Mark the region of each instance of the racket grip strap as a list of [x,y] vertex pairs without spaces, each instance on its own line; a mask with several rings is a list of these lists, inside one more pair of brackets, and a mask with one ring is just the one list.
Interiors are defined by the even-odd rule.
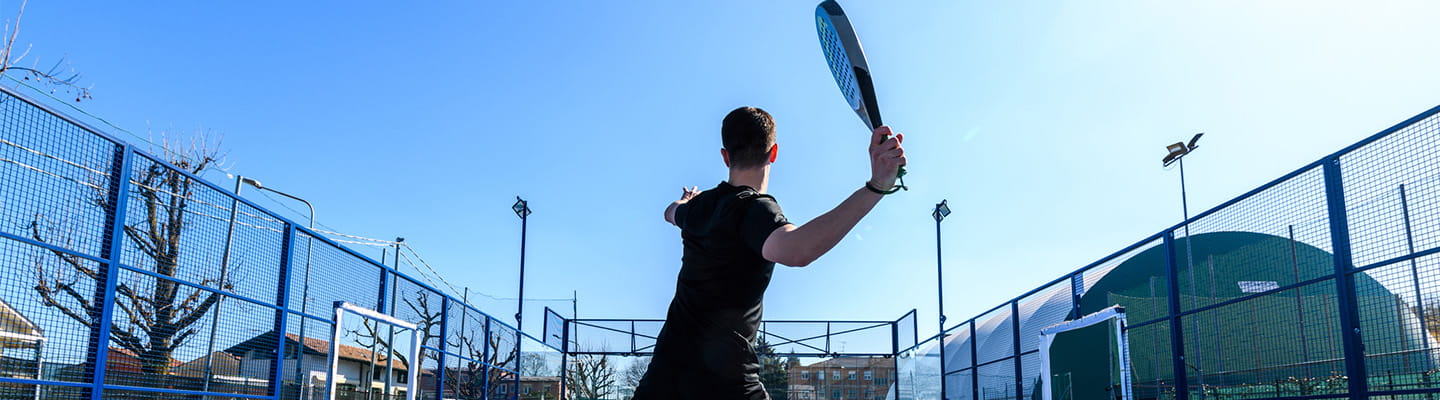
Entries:
[[908,190],[903,184],[895,186],[887,190],[883,190],[875,187],[868,181],[864,183],[865,188],[871,192],[882,195],[887,195],[895,193],[903,189]]

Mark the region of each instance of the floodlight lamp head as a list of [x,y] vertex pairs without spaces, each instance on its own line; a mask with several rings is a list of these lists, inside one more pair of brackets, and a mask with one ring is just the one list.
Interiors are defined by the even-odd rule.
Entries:
[[1169,153],[1162,159],[1163,166],[1168,166],[1189,152],[1190,149],[1182,142],[1177,142],[1166,147],[1166,148]]
[[528,202],[524,200],[517,196],[517,200],[512,207],[512,211],[514,211],[517,216],[523,219],[527,217],[532,211],[528,208]]
[[1187,146],[1186,146],[1188,150],[1193,150],[1197,148],[1197,143],[1200,137],[1204,135],[1204,131],[1199,133],[1195,134],[1189,142]]
[[948,200],[942,200],[942,202],[938,203],[932,214],[936,221],[939,222],[950,215],[951,211],[948,206]]

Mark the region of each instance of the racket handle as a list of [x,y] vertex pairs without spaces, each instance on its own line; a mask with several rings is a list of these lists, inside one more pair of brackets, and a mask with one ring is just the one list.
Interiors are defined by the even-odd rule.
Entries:
[[[908,186],[905,185],[903,177],[909,172],[904,165],[899,167],[897,172],[897,176],[898,184],[892,189],[899,189],[908,191]],[[882,142],[889,139],[892,136],[887,134],[882,136]]]

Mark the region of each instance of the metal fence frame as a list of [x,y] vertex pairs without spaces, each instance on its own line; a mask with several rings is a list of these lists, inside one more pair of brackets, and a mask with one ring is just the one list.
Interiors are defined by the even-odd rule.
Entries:
[[[508,373],[516,389],[508,393],[508,398],[517,398],[519,394],[521,351],[526,343],[537,344],[557,353],[563,351],[529,335],[457,298],[398,271],[394,267],[361,254],[325,236],[171,164],[165,158],[156,156],[7,87],[0,86],[0,103],[13,101],[12,107],[30,107],[53,117],[113,145],[114,149],[107,192],[113,206],[105,210],[106,232],[99,256],[59,245],[44,242],[0,230],[0,242],[11,241],[96,263],[103,279],[95,297],[102,305],[90,337],[86,365],[91,372],[81,381],[70,381],[8,377],[0,377],[0,385],[34,386],[37,399],[43,387],[67,387],[84,389],[92,400],[108,397],[107,390],[133,391],[164,396],[189,397],[217,396],[230,398],[281,399],[284,391],[284,361],[288,322],[292,317],[333,324],[333,319],[315,311],[302,312],[289,305],[291,281],[291,249],[300,244],[331,246],[356,261],[379,271],[380,291],[366,307],[373,307],[380,312],[394,314],[386,308],[393,300],[386,295],[395,290],[388,285],[404,282],[440,299],[440,322],[427,326],[427,330],[439,329],[439,345],[422,345],[422,351],[432,353],[436,364],[433,386],[435,399],[446,393],[446,372],[451,362],[464,361],[479,364],[487,373],[491,369]],[[172,281],[188,290],[193,289],[272,310],[275,314],[272,330],[278,332],[266,395],[123,385],[106,381],[111,353],[111,323],[116,317],[117,281],[121,271]],[[232,215],[241,205],[254,209],[283,224],[279,274],[274,295],[277,301],[266,301],[173,276],[167,276],[125,263],[121,256],[125,234],[127,202],[132,195],[129,190],[133,161],[142,158],[175,172],[206,190],[226,195],[232,203]],[[451,340],[450,317],[457,311],[474,315],[484,323],[483,336],[488,339],[498,334],[514,334],[514,365],[492,365],[489,356],[490,345],[485,346],[485,357],[476,359],[449,348]],[[423,357],[410,368],[423,369],[430,358]],[[32,132],[36,135],[57,134],[53,132]],[[307,243],[299,243],[301,236],[307,237]],[[302,330],[301,340],[308,338]],[[6,268],[17,272],[21,268]],[[489,397],[488,386],[483,391]],[[24,184],[11,182],[6,185]]]
[[[449,364],[462,360],[512,375],[501,383],[515,385],[506,397],[517,398],[524,344],[534,344],[561,356],[560,380],[565,381],[567,358],[585,354],[638,355],[647,350],[632,343],[639,333],[631,329],[632,346],[625,352],[588,352],[570,348],[578,324],[603,321],[657,322],[653,320],[560,320],[562,346],[533,337],[444,292],[399,272],[396,268],[373,259],[166,162],[166,158],[153,155],[8,88],[0,87],[0,102],[18,102],[9,106],[33,108],[112,145],[108,169],[112,172],[104,190],[111,206],[105,210],[102,241],[96,254],[0,230],[0,242],[9,241],[94,263],[99,277],[93,300],[103,305],[95,316],[84,364],[91,369],[82,381],[0,377],[0,384],[25,386],[48,387],[82,388],[91,399],[105,398],[107,390],[140,392],[176,396],[220,396],[236,398],[282,399],[286,337],[290,318],[334,323],[322,314],[297,310],[288,302],[292,296],[292,251],[304,236],[308,245],[331,246],[345,256],[379,272],[379,291],[373,299],[376,311],[394,313],[386,308],[397,299],[387,297],[403,282],[440,298],[439,345],[422,345],[422,351],[435,353],[435,397],[444,395]],[[772,323],[870,323],[890,329],[892,352],[836,352],[827,345],[812,352],[789,352],[777,354],[813,357],[857,356],[894,358],[920,350],[963,329],[970,344],[968,365],[947,364],[938,372],[942,389],[948,377],[969,372],[970,393],[941,393],[944,398],[980,399],[980,368],[1012,362],[1016,400],[1026,398],[1025,357],[1037,351],[1024,349],[1022,303],[1029,297],[1069,287],[1070,309],[1078,313],[1086,273],[1123,258],[1129,253],[1158,245],[1164,250],[1166,315],[1132,324],[1128,330],[1167,325],[1173,400],[1189,400],[1195,387],[1188,380],[1184,323],[1203,313],[1282,292],[1333,283],[1333,294],[1342,356],[1344,365],[1345,392],[1296,396],[1246,397],[1292,400],[1440,394],[1440,381],[1409,389],[1372,390],[1367,356],[1362,328],[1365,319],[1355,278],[1369,271],[1409,261],[1418,300],[1424,313],[1417,260],[1440,253],[1440,245],[1416,248],[1404,182],[1398,187],[1407,247],[1401,254],[1356,265],[1349,207],[1344,160],[1349,156],[1418,123],[1434,123],[1440,110],[1437,106],[1168,228],[962,322],[958,322],[926,340],[902,341],[901,321],[914,318],[914,310],[896,321],[768,321]],[[272,327],[277,334],[267,395],[139,386],[108,382],[112,322],[115,318],[120,273],[147,276],[275,312]],[[280,255],[273,302],[131,265],[122,258],[132,170],[138,159],[176,172],[206,190],[229,196],[232,229],[238,207],[244,205],[280,222]],[[1179,255],[1183,248],[1176,236],[1188,227],[1307,174],[1318,174],[1323,191],[1324,215],[1333,270],[1317,276],[1201,306],[1183,307]],[[452,312],[476,316],[487,339],[513,334],[515,366],[493,365],[488,344],[479,359],[451,348]],[[1010,354],[981,361],[976,329],[990,313],[1008,320]],[[490,396],[487,376],[485,396]],[[827,331],[824,337],[841,334]]]
[[[1025,388],[1022,357],[1037,351],[1021,351],[1019,343],[1022,339],[1018,314],[1021,300],[1070,280],[1072,308],[1078,316],[1084,273],[1159,241],[1164,248],[1168,315],[1145,321],[1136,321],[1127,328],[1136,329],[1160,323],[1169,324],[1172,373],[1175,387],[1186,389],[1175,390],[1172,399],[1190,400],[1194,387],[1187,379],[1183,320],[1196,314],[1319,283],[1334,282],[1344,357],[1345,377],[1366,377],[1366,379],[1346,379],[1347,393],[1297,396],[1249,397],[1285,400],[1305,400],[1331,398],[1367,399],[1371,396],[1394,396],[1424,394],[1440,394],[1440,382],[1425,388],[1396,390],[1371,390],[1368,381],[1376,376],[1368,374],[1360,324],[1361,313],[1354,284],[1355,276],[1367,271],[1440,253],[1440,246],[1417,250],[1410,238],[1406,254],[1358,266],[1354,265],[1351,246],[1350,222],[1346,206],[1345,185],[1342,179],[1342,157],[1418,123],[1436,117],[1440,110],[1437,106],[1179,223],[972,317],[944,329],[944,333],[929,338],[917,348],[957,333],[958,329],[968,329],[970,349],[970,365],[947,366],[941,375],[943,381],[948,376],[969,374],[971,390],[967,393],[945,393],[945,399],[981,399],[978,369],[991,364],[1014,361],[1014,386]],[[1181,307],[1181,297],[1178,254],[1183,254],[1184,246],[1177,243],[1176,233],[1197,222],[1304,174],[1318,170],[1322,173],[1334,270],[1328,274],[1213,304],[1185,309]],[[1013,352],[1007,356],[982,362],[976,358],[975,326],[987,315],[1008,308],[1011,317]],[[1406,233],[1410,235],[1410,210],[1403,210]],[[1016,400],[1027,399],[1028,393],[1017,391]],[[1405,187],[1401,183],[1402,208]]]

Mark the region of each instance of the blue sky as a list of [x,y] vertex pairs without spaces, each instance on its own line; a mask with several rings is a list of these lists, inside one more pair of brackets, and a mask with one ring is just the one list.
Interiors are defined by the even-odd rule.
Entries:
[[[661,318],[672,294],[681,250],[677,230],[663,222],[660,211],[688,185],[712,187],[726,176],[718,154],[720,118],[734,106],[757,105],[777,116],[781,151],[770,186],[792,221],[805,221],[829,209],[866,180],[865,131],[833,87],[814,35],[812,2],[214,2],[31,2],[19,40],[43,66],[64,55],[94,86],[94,98],[79,106],[143,136],[146,131],[208,129],[223,133],[232,171],[315,202],[321,223],[344,232],[378,238],[404,237],[452,284],[501,297],[515,296],[520,226],[509,207],[517,194],[532,202],[526,296],[556,298],[578,291],[582,318]],[[1437,4],[1426,2],[913,2],[845,1],[869,55],[885,120],[907,135],[912,190],[888,197],[834,251],[806,269],[778,269],[766,301],[768,319],[891,319],[918,307],[922,333],[935,331],[935,244],[932,204],[948,198],[955,212],[944,224],[946,310],[952,321],[960,321],[1180,221],[1179,176],[1159,167],[1164,145],[1207,131],[1188,168],[1191,210],[1203,210],[1440,103]],[[11,16],[18,2],[4,1],[0,11]],[[270,199],[250,197],[292,215]]]

